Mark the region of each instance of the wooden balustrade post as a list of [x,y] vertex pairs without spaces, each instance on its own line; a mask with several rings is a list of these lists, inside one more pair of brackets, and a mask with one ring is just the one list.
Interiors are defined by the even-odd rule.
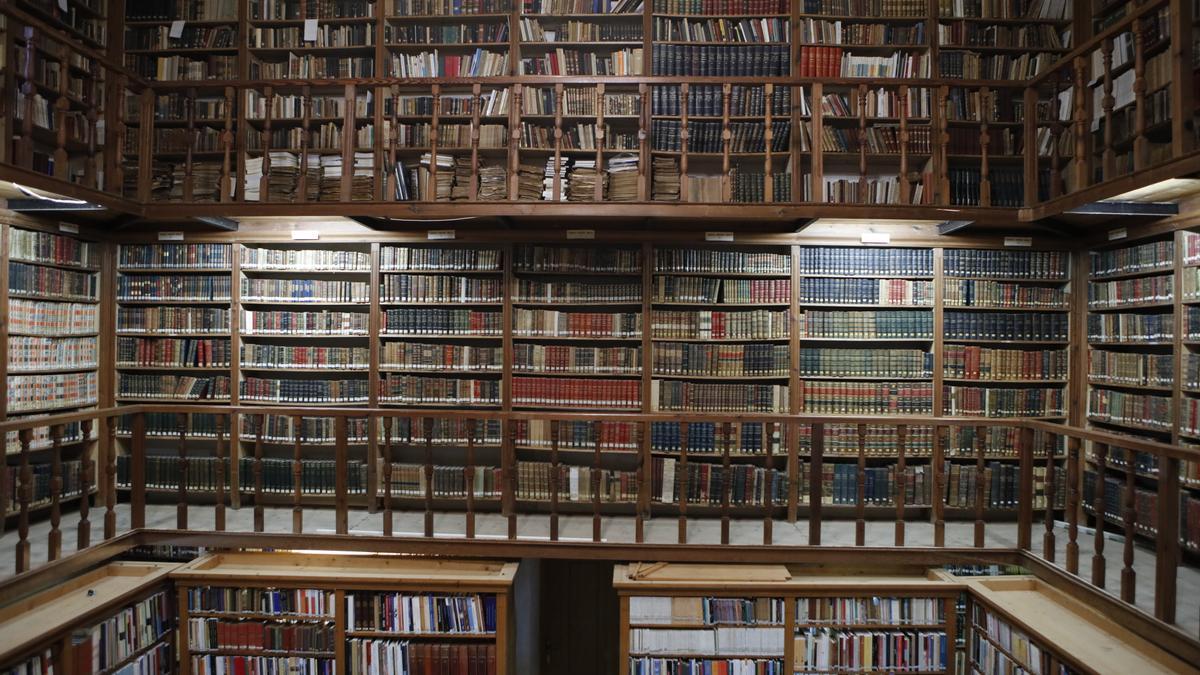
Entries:
[[1106,513],[1105,512],[1106,474],[1109,449],[1107,444],[1095,443],[1092,448],[1096,458],[1096,470],[1093,485],[1093,507],[1095,520],[1094,543],[1094,553],[1092,561],[1092,584],[1100,588],[1105,588],[1106,582],[1106,562],[1104,554]]
[[254,416],[254,532],[262,532],[266,527],[266,521],[263,504],[263,434],[267,425],[267,413],[260,413]]
[[1034,434],[1032,428],[1022,427],[1019,432],[1018,452],[1019,456],[1018,477],[1018,520],[1017,547],[1023,550],[1030,550],[1032,545],[1034,477],[1033,456],[1033,450]]
[[1091,180],[1090,163],[1088,159],[1088,128],[1087,99],[1089,91],[1086,85],[1086,77],[1087,61],[1082,55],[1074,59],[1074,78],[1073,85],[1074,114],[1073,118],[1075,149],[1074,154],[1075,190],[1079,190],[1088,186]]
[[304,419],[302,415],[293,415],[294,438],[292,468],[293,487],[292,492],[292,528],[295,535],[303,532],[302,483],[303,479],[302,452],[303,429]]
[[382,498],[383,504],[383,536],[390,537],[394,535],[394,520],[392,508],[393,480],[393,438],[392,433],[393,417],[386,415],[381,419],[384,438],[382,480],[384,489]]
[[994,103],[994,93],[987,87],[982,87],[980,91],[980,97],[983,109],[980,116],[980,153],[981,161],[980,165],[979,206],[988,207],[992,205],[992,195],[990,171],[990,150],[991,136],[988,123]]
[[434,422],[432,417],[423,417],[422,422],[422,428],[425,436],[423,471],[425,479],[425,489],[423,497],[424,515],[424,536],[431,539],[434,535],[433,488],[434,479],[433,450],[432,446],[434,433]]
[[932,510],[933,520],[934,547],[945,547],[945,514],[946,492],[945,461],[945,437],[949,430],[948,427],[938,425],[934,427],[932,464],[933,480]]
[[103,522],[104,540],[110,539],[116,536],[116,517],[115,508],[117,501],[116,481],[117,477],[116,452],[116,439],[117,427],[119,418],[115,416],[108,416],[104,418],[105,438],[101,448],[103,465],[103,488],[105,509]]
[[[822,509],[824,496],[822,478],[825,441],[825,423],[818,422],[811,425],[811,439],[809,473],[809,497],[808,501],[809,509],[809,523],[808,546],[820,546],[822,537]],[[798,429],[794,427],[795,435],[798,435]],[[796,485],[797,481],[793,480],[792,484]]]
[[866,474],[866,461],[865,457],[866,439],[866,424],[857,424],[857,457],[855,503],[856,520],[855,525],[855,546],[865,546],[865,516],[866,496],[865,492]]
[[680,422],[680,459],[677,469],[677,492],[675,496],[678,504],[678,543],[687,544],[688,525],[687,518],[687,505],[689,478],[688,473],[688,464],[689,422]]
[[1045,444],[1043,444],[1046,455],[1045,471],[1046,473],[1043,486],[1044,504],[1043,521],[1044,525],[1043,544],[1043,558],[1049,562],[1055,562],[1056,556],[1056,539],[1054,531],[1054,517],[1058,484],[1056,455],[1057,435],[1044,433]]
[[1038,104],[1038,89],[1034,87],[1027,87],[1023,93],[1023,108],[1025,112],[1022,129],[1023,141],[1023,165],[1024,175],[1022,181],[1024,206],[1032,206],[1038,201],[1039,193],[1038,187],[1039,181],[1039,158],[1037,114]]
[[560,421],[555,419],[550,421],[551,431],[551,466],[548,478],[549,482],[550,516],[550,541],[557,541],[559,536],[559,487],[560,483],[559,446]]
[[1067,489],[1066,516],[1068,524],[1068,541],[1066,545],[1066,569],[1071,574],[1078,574],[1079,551],[1078,538],[1078,520],[1080,505],[1080,483],[1079,460],[1081,442],[1079,438],[1072,436],[1067,438]]
[[144,413],[138,412],[133,414],[133,427],[131,433],[130,479],[131,494],[130,499],[131,529],[140,529],[145,527],[146,490],[145,470],[146,466],[145,444],[146,438],[146,422]]
[[974,430],[974,436],[976,460],[974,507],[974,547],[979,548],[985,547],[985,522],[984,517],[985,505],[984,501],[985,493],[985,471],[986,467],[985,460],[986,446],[985,441],[986,427],[976,426]]
[[[721,506],[721,545],[728,545],[730,533],[730,506],[732,471],[730,457],[730,447],[732,428],[728,421],[723,424],[724,437],[722,457]],[[740,432],[741,424],[737,427]]]
[[93,426],[91,419],[81,421],[81,430],[83,446],[85,449],[81,458],[80,476],[80,516],[77,528],[77,541],[76,550],[80,551],[90,546],[91,526],[89,516],[92,487],[95,480],[95,463],[92,457],[93,448],[90,443]]
[[642,421],[639,425],[639,440],[638,445],[639,457],[635,480],[638,487],[638,499],[637,516],[635,522],[635,543],[643,543],[645,539],[645,522],[649,515],[651,499],[652,458],[649,443],[650,433],[650,422]]
[[1148,140],[1146,136],[1147,120],[1146,92],[1147,86],[1145,71],[1146,62],[1145,53],[1146,44],[1145,39],[1145,22],[1138,20],[1133,30],[1134,42],[1134,80],[1132,89],[1134,97],[1134,114],[1133,171],[1139,171],[1145,168],[1148,162]]
[[594,444],[592,475],[592,505],[593,509],[592,528],[592,540],[598,543],[601,539],[601,474],[601,443],[603,422],[598,420],[593,423],[593,446]]
[[337,534],[348,534],[348,432],[348,417],[344,415],[338,415],[336,419],[335,470],[335,487],[336,491],[335,502],[335,526]]
[[20,84],[20,92],[22,96],[20,103],[24,108],[21,114],[21,132],[16,141],[16,147],[14,153],[14,163],[20,168],[32,170],[33,162],[34,96],[38,94],[34,81],[35,77],[34,68],[37,57],[37,34],[33,28],[26,26],[23,32],[26,54],[24,71],[22,75],[24,81]]
[[221,414],[216,414],[216,436],[215,453],[216,457],[215,476],[215,497],[214,526],[216,531],[224,531],[226,527],[225,496],[226,466],[225,441],[225,416]]
[[1123,601],[1131,604],[1135,603],[1136,574],[1133,568],[1134,556],[1134,542],[1137,519],[1137,514],[1135,506],[1135,497],[1136,453],[1126,448],[1124,452],[1125,460],[1125,482],[1123,496],[1123,512],[1122,516],[1124,536],[1123,549],[1123,566],[1120,579],[1120,596]]
[[[1157,536],[1155,540],[1155,568],[1154,617],[1169,624],[1174,624],[1176,619],[1177,581],[1180,552],[1179,538],[1175,536]],[[1159,504],[1178,504],[1180,488],[1180,460],[1173,457],[1159,457],[1158,489]],[[1158,534],[1179,532],[1180,522],[1180,510],[1172,508],[1158,508],[1156,526]]]
[[226,87],[224,91],[224,127],[221,132],[220,141],[222,156],[222,165],[218,187],[219,192],[218,201],[226,204],[232,200],[235,190],[234,186],[235,174],[234,166],[236,162],[234,156],[235,140],[233,128],[233,112],[235,104],[235,90],[231,87]]
[[187,530],[189,510],[187,492],[191,482],[190,467],[190,461],[188,457],[187,435],[187,414],[181,412],[177,415],[178,433],[178,440],[179,480],[176,487],[177,505],[177,530]]
[[895,493],[896,517],[894,539],[894,546],[901,547],[905,545],[905,515],[907,480],[906,453],[907,425],[899,424],[896,429],[897,466],[896,470]]
[[[466,500],[467,511],[466,515],[465,534],[466,538],[471,539],[475,538],[475,496],[474,485],[476,472],[475,459],[475,447],[476,421],[472,418],[468,418],[465,424],[465,428],[467,436],[466,442],[467,446],[466,453],[466,485],[467,489]],[[483,428],[487,428],[486,421]]]
[[49,485],[50,515],[50,529],[47,540],[48,550],[47,561],[57,560],[62,554],[61,509],[61,499],[63,483],[62,440],[63,430],[62,425],[56,424],[50,426],[51,454],[51,473]]
[[775,506],[774,493],[776,472],[774,468],[773,438],[776,431],[782,431],[778,422],[764,423],[762,427],[762,442],[766,455],[765,494],[763,532],[763,545],[771,545],[773,541],[773,510]]
[[20,461],[18,475],[20,483],[15,492],[18,500],[18,540],[15,550],[15,570],[18,574],[29,570],[31,561],[29,535],[30,522],[29,513],[32,494],[32,471],[29,460],[30,447],[32,439],[32,431],[28,429],[23,429],[18,432],[20,447]]
[[1113,127],[1115,99],[1113,95],[1113,79],[1112,75],[1114,43],[1111,37],[1103,41],[1101,45],[1103,80],[1102,110],[1104,125],[1103,135],[1102,172],[1103,180],[1110,180],[1116,176],[1116,157],[1114,148],[1115,136]]
[[516,425],[511,423],[506,417],[502,422],[502,430],[505,446],[502,450],[502,478],[506,494],[502,496],[502,502],[504,513],[507,519],[508,537],[511,541],[516,539],[518,534],[517,520],[515,510],[518,492],[517,474],[515,458]]

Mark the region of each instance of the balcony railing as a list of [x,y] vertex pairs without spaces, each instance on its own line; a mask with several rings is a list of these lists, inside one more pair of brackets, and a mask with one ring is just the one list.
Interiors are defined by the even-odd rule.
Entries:
[[[1190,2],[1155,0],[1140,5],[1030,79],[1013,81],[843,78],[582,77],[395,78],[245,81],[146,81],[109,56],[66,39],[49,26],[9,4],[0,4],[14,49],[4,102],[17,106],[0,167],[8,179],[146,215],[268,213],[284,205],[306,204],[328,213],[392,214],[401,205],[429,214],[498,215],[527,212],[528,204],[567,199],[591,206],[551,206],[561,212],[589,212],[601,200],[614,215],[645,212],[638,204],[737,204],[746,218],[786,217],[796,209],[824,212],[850,206],[884,215],[970,211],[983,218],[1033,218],[1197,169]],[[636,158],[636,181],[616,192],[597,179],[593,193],[564,195],[560,181],[567,156],[593,162],[602,176],[616,157]],[[427,161],[424,186],[398,185],[396,166],[417,170],[423,156],[451,155],[468,167],[457,190],[438,193],[438,175],[456,168]],[[656,193],[655,171],[680,184],[679,195]],[[763,108],[742,109],[741,91],[762,91]],[[537,168],[536,189],[522,191],[521,166]],[[415,115],[401,106],[419,95],[430,103]],[[508,98],[504,112],[486,109],[502,91]],[[543,169],[555,179],[547,196],[541,195]],[[321,112],[332,99],[342,100],[336,116]],[[45,83],[46,66],[64,75]],[[490,185],[481,190],[481,166]]]

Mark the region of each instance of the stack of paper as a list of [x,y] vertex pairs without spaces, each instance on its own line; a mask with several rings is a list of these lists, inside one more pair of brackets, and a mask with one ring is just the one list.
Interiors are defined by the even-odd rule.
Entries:
[[654,157],[652,164],[652,199],[656,201],[678,201],[680,197],[680,170],[678,160],[672,157]]
[[638,196],[639,169],[639,159],[637,155],[631,154],[620,154],[608,160],[607,172],[609,176],[607,197],[608,201],[624,202],[637,200]]

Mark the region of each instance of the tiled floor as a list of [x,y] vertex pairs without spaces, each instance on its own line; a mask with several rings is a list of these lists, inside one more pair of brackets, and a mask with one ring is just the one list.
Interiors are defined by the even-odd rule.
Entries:
[[[1180,566],[1178,581],[1178,623],[1189,635],[1196,636],[1200,630],[1200,568]],[[1154,551],[1139,543],[1134,556],[1138,606],[1149,611],[1153,608]],[[1105,543],[1107,588],[1115,593],[1119,590],[1123,542],[1112,536]],[[634,520],[629,517],[605,517],[601,535],[606,542],[634,542]],[[773,527],[773,542],[785,545],[807,545],[808,521],[791,524],[777,520]],[[676,543],[678,521],[674,518],[654,518],[645,523],[646,540],[653,543]],[[854,542],[854,521],[825,521],[822,530],[822,544],[852,546]],[[305,509],[303,531],[316,534],[335,532],[333,509]],[[592,532],[591,516],[563,516],[560,521],[560,538],[590,540]],[[762,522],[758,520],[734,521],[731,528],[731,543],[755,545],[762,542]],[[689,525],[689,543],[720,544],[719,520],[692,520]],[[1012,548],[1017,544],[1015,523],[989,523],[985,531],[988,546]],[[542,515],[518,516],[518,535],[523,538],[548,538],[549,517]],[[351,511],[349,525],[351,533],[382,534],[382,514]],[[478,514],[475,529],[479,538],[507,536],[507,520],[495,514]],[[466,521],[462,514],[436,514],[434,531],[441,537],[463,536]],[[176,507],[168,505],[147,506],[147,527],[173,529],[176,524]],[[890,547],[895,539],[893,522],[869,522],[866,528],[866,544]],[[46,560],[49,523],[43,520],[31,526],[30,538],[35,566]],[[18,537],[15,531],[9,530],[0,535],[0,577],[13,574],[15,560],[12,552]],[[423,530],[423,514],[417,511],[395,514],[395,535],[419,536]],[[969,522],[947,522],[946,545],[970,547],[973,543],[973,524]],[[289,508],[268,508],[265,512],[265,527],[268,532],[291,532],[292,514]],[[906,523],[906,543],[910,546],[932,545],[933,529],[931,523],[912,522]],[[1090,580],[1094,538],[1091,531],[1081,530],[1078,539],[1080,547],[1080,575]],[[234,531],[253,531],[253,509],[226,509],[227,529]],[[212,529],[213,507],[195,506],[189,510],[189,524],[192,529]],[[64,554],[75,549],[77,512],[63,515]],[[1067,530],[1061,523],[1055,530],[1059,565],[1064,561]],[[128,505],[117,507],[119,532],[129,528]],[[101,531],[104,514],[94,508],[91,515],[93,533]],[[1041,550],[1041,528],[1034,531],[1034,549]]]

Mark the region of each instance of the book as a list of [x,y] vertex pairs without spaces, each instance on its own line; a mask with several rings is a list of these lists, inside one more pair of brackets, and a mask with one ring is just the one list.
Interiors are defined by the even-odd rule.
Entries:
[[281,403],[321,404],[326,403],[363,403],[369,400],[369,382],[364,379],[327,380],[323,379],[288,380],[252,377],[245,377],[240,384],[240,396],[241,400]]
[[118,374],[117,383],[117,398],[180,400],[200,400],[229,401],[231,393],[229,376],[200,377],[142,374],[123,372]]

